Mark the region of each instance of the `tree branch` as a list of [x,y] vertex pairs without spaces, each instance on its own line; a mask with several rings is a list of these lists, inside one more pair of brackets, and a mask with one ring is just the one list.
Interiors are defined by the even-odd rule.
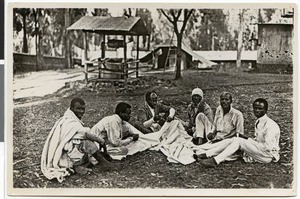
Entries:
[[177,13],[177,17],[175,14],[175,10],[173,8],[172,10],[171,8],[170,13],[173,17],[174,18],[174,22],[177,22],[178,21],[182,11],[182,9],[179,9]]
[[194,9],[189,10],[185,9],[184,12],[184,19],[183,24],[181,28],[180,33],[182,34],[185,29],[187,23],[190,17],[194,11]]
[[174,22],[164,11],[163,9],[159,9],[162,13],[167,19],[167,20],[173,24]]

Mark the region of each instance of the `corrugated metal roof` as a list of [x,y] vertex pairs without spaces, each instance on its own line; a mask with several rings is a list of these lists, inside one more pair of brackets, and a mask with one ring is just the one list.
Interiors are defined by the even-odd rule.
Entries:
[[107,32],[107,34],[116,34],[121,33],[119,34],[139,35],[145,35],[149,34],[144,23],[140,17],[111,17],[89,16],[84,16],[77,21],[68,28],[68,30],[83,30],[95,32]]

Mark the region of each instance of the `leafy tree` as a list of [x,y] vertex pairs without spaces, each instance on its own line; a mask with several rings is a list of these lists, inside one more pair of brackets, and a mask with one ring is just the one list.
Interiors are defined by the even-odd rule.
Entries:
[[[174,30],[175,35],[176,33],[177,41],[177,55],[176,64],[175,79],[177,79],[181,78],[181,68],[182,44],[183,34],[185,30],[187,23],[190,17],[195,10],[193,9],[171,9],[169,10],[159,9],[162,13],[173,26]],[[183,10],[183,20],[181,16]],[[180,28],[180,24],[178,24],[182,22],[182,26]]]
[[[148,31],[152,36],[155,31],[155,26],[153,22],[153,17],[152,19],[151,13],[148,9],[144,9],[142,8],[140,9],[136,9],[136,16],[138,16],[143,20]],[[149,36],[147,41],[147,36],[143,36],[143,47],[145,48],[147,42],[147,48],[149,51],[150,45],[150,40],[151,40]],[[152,38],[153,40],[153,37]]]
[[27,17],[28,17],[30,13],[30,9],[28,8],[15,8],[13,11],[13,17],[14,31],[15,29],[17,33],[23,30],[23,41],[22,52],[24,53],[28,53],[28,49],[27,32]]
[[187,26],[186,36],[187,36],[190,42],[192,50],[228,50],[233,48],[232,44],[234,40],[228,29],[228,22],[227,13],[222,9],[197,9],[193,14]]

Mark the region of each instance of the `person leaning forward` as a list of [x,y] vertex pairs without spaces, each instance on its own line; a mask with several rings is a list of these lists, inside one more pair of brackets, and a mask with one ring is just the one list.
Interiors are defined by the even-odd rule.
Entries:
[[[116,170],[120,168],[119,166],[110,162],[111,158],[107,153],[105,144],[103,139],[95,136],[89,132],[90,128],[83,126],[83,122],[81,120],[85,112],[85,102],[80,98],[74,98],[71,102],[70,106],[61,118],[57,121],[47,137],[42,153],[41,160],[41,169],[43,173],[48,179],[52,179],[56,178],[59,182],[63,181],[65,177],[75,172],[81,174],[86,174],[92,169],[88,168],[93,165],[89,161],[89,157],[93,156],[98,162],[99,167],[103,170],[109,171],[110,170]],[[104,148],[104,153],[99,149]],[[100,147],[99,147],[95,144],[98,143]]]
[[126,155],[128,152],[127,145],[133,142],[138,140],[139,138],[140,131],[139,131],[129,123],[128,123],[130,119],[131,115],[131,105],[125,102],[121,102],[117,104],[115,110],[115,114],[107,116],[102,119],[96,124],[93,126],[90,132],[94,135],[104,140],[107,145],[107,149],[109,154],[114,155]]
[[259,98],[254,101],[253,106],[253,112],[257,119],[254,126],[255,132],[255,138],[253,139],[243,135],[229,139],[221,141],[218,146],[207,151],[203,154],[198,155],[204,158],[210,158],[202,160],[203,164],[210,167],[214,167],[224,161],[234,153],[239,150],[243,151],[243,158],[245,162],[250,162],[269,163],[273,161],[276,162],[280,159],[279,153],[280,147],[279,149],[280,130],[279,125],[273,120],[267,116],[268,103],[265,99]]
[[145,95],[145,102],[143,106],[138,110],[138,121],[135,125],[135,127],[145,134],[158,131],[163,126],[165,122],[169,122],[173,120],[174,118],[175,113],[175,109],[171,107],[158,102],[158,97],[156,93],[154,92],[147,92]]
[[[213,119],[213,112],[211,108],[203,99],[203,92],[200,88],[196,88],[192,90],[191,98],[191,102],[188,106],[188,116],[189,120],[186,122],[182,122],[185,128],[185,129],[189,135],[193,136],[193,143],[197,145],[200,145],[206,142],[206,134],[211,130],[204,127],[210,128],[212,127]],[[205,125],[205,122],[210,122],[210,125]]]

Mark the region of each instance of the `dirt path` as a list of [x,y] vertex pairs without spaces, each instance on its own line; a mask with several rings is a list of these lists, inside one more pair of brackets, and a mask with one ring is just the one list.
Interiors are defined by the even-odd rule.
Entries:
[[22,98],[35,97],[42,97],[54,93],[63,87],[64,87],[67,82],[82,80],[84,79],[83,70],[82,68],[76,68],[74,69],[67,69],[55,71],[51,70],[48,71],[32,72],[14,76],[13,86],[13,90],[14,100]]

